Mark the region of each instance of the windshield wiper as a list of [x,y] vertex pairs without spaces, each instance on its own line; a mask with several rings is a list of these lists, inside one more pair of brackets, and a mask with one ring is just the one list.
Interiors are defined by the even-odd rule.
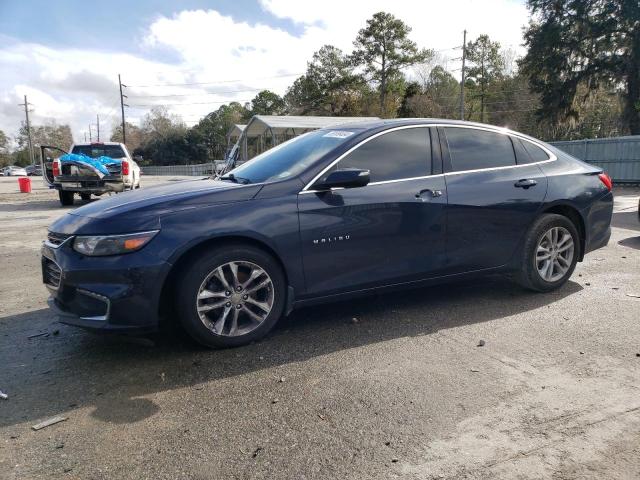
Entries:
[[219,177],[220,180],[229,180],[235,183],[246,184],[252,183],[249,179],[237,176],[232,173],[229,173],[229,174]]

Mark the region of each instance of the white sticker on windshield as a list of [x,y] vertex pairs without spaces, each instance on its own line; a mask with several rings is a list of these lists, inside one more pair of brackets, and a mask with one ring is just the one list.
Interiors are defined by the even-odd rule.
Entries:
[[352,135],[353,135],[354,132],[346,131],[331,131],[327,133],[322,137],[336,138],[346,138]]

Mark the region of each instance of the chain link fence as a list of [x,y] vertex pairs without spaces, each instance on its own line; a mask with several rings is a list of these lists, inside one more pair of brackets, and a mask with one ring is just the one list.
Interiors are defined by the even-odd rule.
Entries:
[[203,164],[191,165],[152,166],[142,166],[141,168],[143,175],[176,176],[206,176],[211,175],[222,168],[224,163],[222,160],[216,161]]

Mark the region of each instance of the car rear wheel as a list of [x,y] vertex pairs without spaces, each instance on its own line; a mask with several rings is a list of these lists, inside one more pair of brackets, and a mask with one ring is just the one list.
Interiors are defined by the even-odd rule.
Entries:
[[91,194],[89,193],[81,193],[80,196],[82,200],[87,201],[91,199]]
[[74,204],[74,192],[69,191],[59,190],[59,199],[62,206],[70,206]]
[[209,347],[233,347],[247,344],[264,336],[270,331],[282,315],[285,303],[285,282],[284,275],[278,263],[269,255],[257,248],[237,245],[205,253],[191,261],[184,271],[178,283],[177,294],[178,313],[182,324],[187,332],[198,342]]
[[562,287],[572,274],[578,261],[580,245],[578,232],[572,221],[562,215],[552,214],[543,214],[531,227],[525,239],[523,250],[523,263],[519,278],[520,283],[526,288],[542,292],[550,291]]

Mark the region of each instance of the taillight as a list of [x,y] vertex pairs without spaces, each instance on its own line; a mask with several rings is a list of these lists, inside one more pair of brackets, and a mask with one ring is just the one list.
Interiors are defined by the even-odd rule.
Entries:
[[598,176],[600,180],[610,192],[612,189],[612,179],[605,173],[600,173]]
[[60,164],[58,160],[54,160],[52,166],[53,176],[56,177],[60,175]]
[[128,175],[129,173],[129,165],[128,161],[122,161],[121,166],[121,171],[122,175]]

